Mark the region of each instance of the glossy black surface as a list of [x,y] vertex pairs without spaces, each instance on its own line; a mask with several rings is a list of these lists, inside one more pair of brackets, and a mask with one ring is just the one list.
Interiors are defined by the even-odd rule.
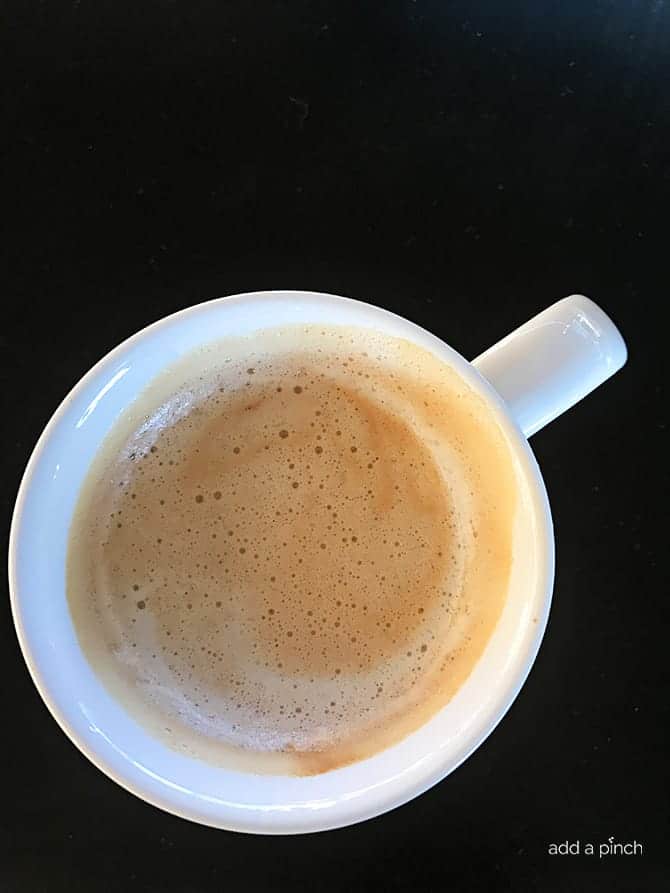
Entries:
[[[5,181],[2,350],[3,520],[6,531],[20,475],[36,437],[61,398],[95,360],[132,332],[169,312],[217,295],[264,288],[303,288],[344,294],[387,306],[435,332],[470,358],[553,300],[578,290],[594,298],[615,317],[630,345],[626,371],[532,440],[552,500],[557,536],[557,580],[551,621],[538,661],[518,700],[493,736],[450,779],[396,812],[351,829],[294,839],[252,838],[201,828],[159,812],[122,791],[90,765],[57,729],[32,686],[18,650],[6,600],[2,608],[0,663],[3,705],[0,889],[6,891],[398,890],[659,890],[667,886],[667,767],[662,725],[668,720],[667,493],[667,282],[670,114],[670,10],[664,2],[268,2],[186,2],[182,0],[37,2],[8,3],[1,57],[4,102],[0,166]],[[550,843],[607,840],[642,842],[642,856],[548,856]]]

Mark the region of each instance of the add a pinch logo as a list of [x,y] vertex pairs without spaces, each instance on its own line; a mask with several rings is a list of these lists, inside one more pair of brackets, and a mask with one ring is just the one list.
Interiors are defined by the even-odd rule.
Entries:
[[567,840],[548,844],[548,855],[572,856],[577,855],[596,856],[600,859],[610,856],[618,856],[643,855],[643,845],[636,840],[621,842],[611,836],[606,841],[597,843]]

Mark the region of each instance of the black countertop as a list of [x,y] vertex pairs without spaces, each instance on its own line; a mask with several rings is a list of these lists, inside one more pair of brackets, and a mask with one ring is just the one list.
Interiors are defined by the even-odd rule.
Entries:
[[[18,482],[33,443],[58,402],[90,365],[122,339],[162,315],[209,297],[264,288],[302,288],[344,294],[388,307],[422,324],[470,358],[555,299],[576,291],[594,297],[616,319],[629,343],[630,363],[615,379],[531,440],[550,493],[557,535],[557,578],[551,619],[537,663],[519,698],[492,737],[451,777],[414,802],[358,827],[300,838],[256,838],[202,828],[157,811],[123,791],[87,762],[56,727],[28,678],[4,601],[0,654],[5,714],[0,887],[3,891],[424,890],[658,890],[667,884],[667,760],[660,729],[668,715],[666,544],[668,446],[666,279],[670,185],[670,8],[663,2],[387,2],[226,2],[10,2],[4,26],[1,170],[6,181],[2,327],[3,517],[7,528]],[[551,843],[608,840],[641,842],[640,856],[551,856]]]

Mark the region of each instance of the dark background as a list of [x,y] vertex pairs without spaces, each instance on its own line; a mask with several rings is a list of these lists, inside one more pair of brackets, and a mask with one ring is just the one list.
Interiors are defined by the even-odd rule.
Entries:
[[[667,481],[667,273],[670,184],[670,7],[662,2],[388,0],[384,3],[166,0],[23,1],[6,4],[0,61],[4,97],[0,160],[4,189],[2,357],[3,523],[7,530],[16,488],[34,441],[57,404],[90,365],[125,337],[161,316],[204,299],[241,291],[284,287],[340,293],[385,306],[430,329],[470,358],[549,303],[576,290],[594,297],[612,314],[629,342],[630,362],[620,375],[532,440],[552,501],[557,537],[556,598],[543,648],[524,690],[494,735],[455,774],[413,803],[358,827],[299,838],[256,838],[201,828],[146,806],[97,772],[58,730],[29,681],[3,601],[0,658],[3,705],[0,889],[10,891],[419,890],[659,890],[667,888],[667,768],[661,727],[668,714],[668,608],[663,583]],[[607,840],[642,842],[643,857],[548,856],[550,842]]]

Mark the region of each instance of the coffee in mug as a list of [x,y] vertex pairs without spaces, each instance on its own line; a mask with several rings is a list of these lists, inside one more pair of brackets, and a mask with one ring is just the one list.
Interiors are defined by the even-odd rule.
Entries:
[[67,566],[67,597],[77,636],[90,664],[112,693],[144,727],[172,747],[209,762],[260,773],[311,775],[345,765],[388,748],[427,721],[453,697],[483,652],[505,603],[510,574],[517,493],[513,455],[490,407],[453,368],[418,345],[368,329],[313,325],[269,330],[204,346],[159,375],[113,425],[85,480],[70,529]]

